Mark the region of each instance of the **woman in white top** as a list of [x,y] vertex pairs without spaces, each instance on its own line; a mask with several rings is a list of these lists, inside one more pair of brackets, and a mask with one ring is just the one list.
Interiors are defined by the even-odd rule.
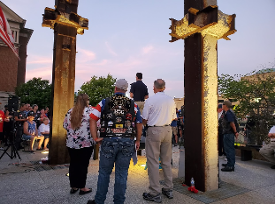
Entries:
[[68,148],[70,159],[69,176],[71,189],[70,193],[72,194],[76,192],[80,188],[79,194],[81,195],[92,192],[92,189],[86,188],[86,181],[88,169],[89,162],[93,149],[94,145],[94,141],[90,133],[90,124],[89,124],[92,108],[89,107],[89,100],[88,95],[84,94],[79,94],[74,107],[68,111],[64,120],[63,127],[67,130],[67,134],[66,145]]
[[44,119],[43,117],[43,123],[40,125],[38,130],[39,134],[44,136],[44,150],[48,150],[47,146],[49,142],[49,133],[50,131],[49,120],[46,116]]

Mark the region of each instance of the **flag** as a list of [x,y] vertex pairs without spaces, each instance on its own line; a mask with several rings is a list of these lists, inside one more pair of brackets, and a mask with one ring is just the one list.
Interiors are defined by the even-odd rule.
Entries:
[[18,58],[19,60],[19,56],[17,51],[14,45],[14,39],[13,39],[11,30],[6,18],[3,12],[1,6],[0,8],[0,39],[7,45],[11,48],[13,52]]

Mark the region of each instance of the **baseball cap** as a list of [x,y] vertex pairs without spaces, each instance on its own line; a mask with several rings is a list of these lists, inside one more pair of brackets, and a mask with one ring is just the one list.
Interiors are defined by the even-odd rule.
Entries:
[[218,108],[222,108],[222,104],[218,104]]
[[34,112],[32,111],[31,110],[28,114],[28,116],[34,116]]
[[118,79],[116,82],[115,86],[120,89],[127,91],[128,85],[127,81],[124,79]]
[[229,101],[225,101],[224,100],[223,105],[225,105],[229,108],[233,107],[232,106],[232,103]]

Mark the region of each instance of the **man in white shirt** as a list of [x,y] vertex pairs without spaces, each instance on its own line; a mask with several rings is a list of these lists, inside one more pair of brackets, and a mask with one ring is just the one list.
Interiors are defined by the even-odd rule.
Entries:
[[165,94],[163,91],[165,90],[165,81],[161,79],[157,79],[154,83],[154,91],[155,95],[147,99],[145,103],[142,116],[144,125],[148,124],[148,128],[145,146],[146,153],[147,159],[147,164],[149,176],[149,193],[143,193],[143,198],[150,201],[161,202],[162,200],[160,193],[159,172],[159,158],[160,156],[163,171],[164,173],[164,188],[162,188],[162,193],[170,199],[174,198],[173,197],[172,188],[173,188],[172,177],[171,162],[172,156],[172,142],[171,144],[172,136],[172,130],[170,125],[172,121],[177,118],[176,111],[176,106],[173,99]]
[[275,157],[274,153],[275,149],[275,126],[273,126],[270,130],[268,136],[270,139],[270,143],[262,147],[259,152],[260,152],[261,155],[273,164],[271,167],[273,169],[275,169]]

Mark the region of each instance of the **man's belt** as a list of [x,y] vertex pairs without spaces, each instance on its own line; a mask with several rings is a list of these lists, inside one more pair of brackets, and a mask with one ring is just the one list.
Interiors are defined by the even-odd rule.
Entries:
[[150,127],[162,127],[171,126],[169,125],[157,126],[155,125],[153,126],[147,126]]
[[126,136],[128,137],[119,137],[115,136],[111,137],[110,136],[106,136],[104,137],[100,137],[102,138],[115,139],[117,139],[128,138],[133,140],[135,138],[131,136],[132,137]]

